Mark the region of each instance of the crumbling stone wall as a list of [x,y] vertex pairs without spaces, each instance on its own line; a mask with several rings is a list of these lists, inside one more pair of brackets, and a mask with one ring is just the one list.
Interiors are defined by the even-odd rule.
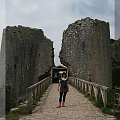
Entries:
[[120,39],[117,40],[111,39],[111,50],[112,56],[111,54],[112,59],[112,63],[113,67],[116,67],[120,66]]
[[109,23],[102,21],[96,19],[94,20],[90,18],[87,18],[79,20],[69,25],[67,29],[63,32],[62,47],[60,53],[60,59],[61,63],[68,67],[70,76],[72,76],[87,80],[89,74],[91,74],[91,81],[97,83],[111,87],[112,83],[112,79],[111,60],[110,41],[110,34],[109,27]]
[[11,27],[8,26],[4,31],[5,31],[4,37],[5,35],[6,54],[6,83],[7,99],[6,97],[7,102],[7,106],[9,106],[9,108],[14,107],[15,104],[25,99],[28,85],[29,86],[32,85],[42,79],[46,77],[50,74],[49,72],[52,66],[53,68],[54,64],[54,54],[53,43],[50,39],[46,38],[46,37],[41,29],[34,29],[27,27],[20,26],[16,27],[17,26]]
[[5,37],[3,37],[2,46],[1,47],[2,51],[0,53],[0,118],[3,118],[5,114]]
[[116,48],[115,52],[116,51],[117,58],[120,64],[120,38],[117,42]]

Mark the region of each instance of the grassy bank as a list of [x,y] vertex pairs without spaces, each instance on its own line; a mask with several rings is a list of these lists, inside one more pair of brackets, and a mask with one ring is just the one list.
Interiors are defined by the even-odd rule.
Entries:
[[37,105],[35,101],[30,101],[32,102],[29,102],[26,104],[19,105],[17,108],[13,108],[9,113],[10,114],[6,115],[6,120],[19,120],[20,116],[25,115],[31,114],[36,105]]

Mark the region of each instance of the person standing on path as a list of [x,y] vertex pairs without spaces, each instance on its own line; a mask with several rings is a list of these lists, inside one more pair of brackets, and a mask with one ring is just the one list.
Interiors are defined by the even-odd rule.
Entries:
[[68,91],[69,87],[68,86],[68,79],[66,73],[62,73],[62,76],[59,81],[58,87],[58,91],[60,91],[59,104],[60,105],[56,108],[63,107],[65,107],[64,103],[65,104],[66,95]]

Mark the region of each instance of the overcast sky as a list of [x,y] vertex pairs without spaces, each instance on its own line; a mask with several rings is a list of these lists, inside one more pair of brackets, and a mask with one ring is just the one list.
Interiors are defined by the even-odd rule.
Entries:
[[120,0],[115,0],[115,39],[116,39],[120,38]]
[[[30,27],[41,28],[43,29],[45,35],[53,41],[54,41],[55,55],[55,62],[57,65],[60,64],[58,56],[61,48],[61,43],[63,30],[65,30],[69,24],[79,19],[87,17],[91,17],[91,18],[103,20],[110,23],[111,38],[114,38],[114,14],[115,16],[114,0],[6,0],[6,4],[5,5],[5,0],[0,0],[0,3],[4,3],[0,5],[0,34],[1,37],[2,35],[2,33],[3,27],[4,29],[6,25],[14,26],[12,25],[21,25]],[[0,38],[0,43],[2,38],[0,37]]]

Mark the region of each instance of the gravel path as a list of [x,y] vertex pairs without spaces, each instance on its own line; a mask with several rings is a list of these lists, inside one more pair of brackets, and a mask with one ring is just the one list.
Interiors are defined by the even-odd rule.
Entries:
[[34,113],[29,116],[25,116],[19,119],[22,120],[115,120],[112,116],[108,116],[102,113],[99,109],[92,105],[92,103],[74,88],[73,87],[69,85],[69,92],[67,93],[66,100],[66,107],[56,108],[56,106],[58,106],[59,91],[58,93],[57,88],[57,84],[53,84],[47,89],[51,90],[45,95],[44,95],[41,101],[43,100],[43,106],[38,106],[34,112]]

